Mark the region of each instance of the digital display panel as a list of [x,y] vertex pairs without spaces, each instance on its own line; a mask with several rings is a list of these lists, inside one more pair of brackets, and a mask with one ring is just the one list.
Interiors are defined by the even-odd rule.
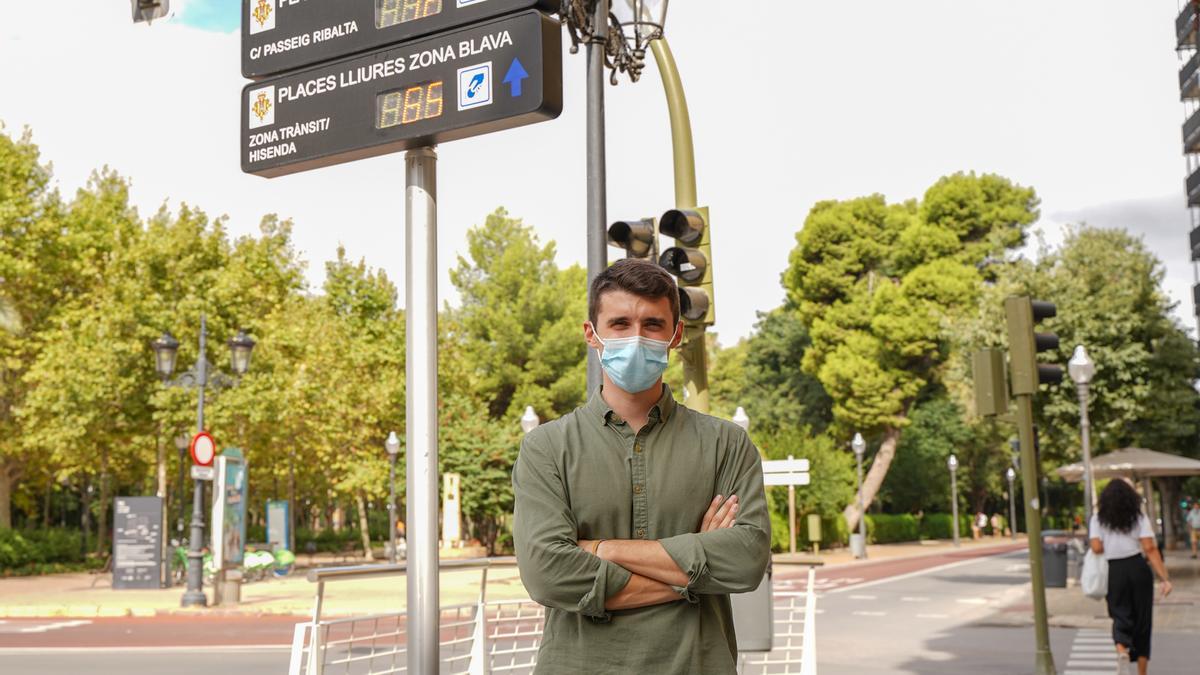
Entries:
[[377,107],[376,128],[382,129],[440,117],[443,111],[443,81],[439,80],[381,93],[376,99]]
[[376,0],[376,27],[381,29],[436,15],[442,11],[442,0]]

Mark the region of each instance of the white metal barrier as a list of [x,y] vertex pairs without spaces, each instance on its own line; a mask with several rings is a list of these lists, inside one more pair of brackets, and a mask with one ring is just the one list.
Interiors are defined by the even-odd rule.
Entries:
[[[318,584],[312,619],[295,625],[288,675],[387,675],[407,673],[406,612],[333,619],[322,617],[325,583],[404,575],[406,564],[328,568],[309,571],[308,580]],[[481,574],[479,602],[441,608],[439,641],[441,672],[446,675],[532,674],[544,624],[544,608],[530,600],[487,600],[487,572],[490,567],[515,564],[513,557],[441,562],[440,570],[478,569]],[[769,652],[740,654],[739,673],[753,675],[773,673],[816,675],[814,569],[809,569],[807,591],[774,593],[774,649]]]

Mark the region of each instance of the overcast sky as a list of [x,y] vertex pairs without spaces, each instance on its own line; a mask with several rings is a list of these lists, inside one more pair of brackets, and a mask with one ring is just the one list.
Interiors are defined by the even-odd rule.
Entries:
[[[1185,326],[1193,327],[1180,131],[1184,110],[1179,101],[1174,33],[1177,0],[855,0],[674,0],[666,28],[689,97],[697,151],[700,204],[711,206],[719,334],[726,345],[751,332],[756,314],[782,302],[779,279],[805,215],[815,201],[880,192],[895,201],[919,196],[939,176],[959,170],[995,172],[1036,188],[1043,201],[1041,226],[1051,242],[1059,240],[1063,224],[1081,220],[1141,233],[1169,270],[1167,286]],[[64,192],[74,192],[93,169],[106,164],[133,180],[133,199],[144,215],[185,201],[215,214],[228,214],[233,234],[255,234],[260,216],[270,212],[294,219],[296,244],[310,262],[309,281],[318,288],[339,243],[403,286],[403,155],[393,155],[271,180],[242,174],[238,165],[240,0],[172,0],[173,16],[152,26],[131,24],[129,0],[61,0],[53,3],[0,0],[0,119],[12,134],[29,125]],[[565,111],[554,121],[439,147],[441,297],[456,302],[446,272],[464,249],[465,231],[501,205],[558,245],[560,265],[585,261],[584,56],[564,54]],[[652,59],[640,83],[608,87],[609,220],[656,214],[673,205],[669,126],[660,82]]]

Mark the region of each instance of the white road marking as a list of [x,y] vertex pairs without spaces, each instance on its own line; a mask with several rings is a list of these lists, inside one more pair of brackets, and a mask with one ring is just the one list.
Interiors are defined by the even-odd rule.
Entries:
[[960,604],[979,605],[984,605],[988,604],[988,600],[985,598],[959,598],[955,601]]
[[85,620],[75,620],[71,621],[67,621],[36,625],[19,629],[19,633],[42,633],[55,630],[91,624],[91,621]]
[[906,596],[899,598],[905,602],[927,602],[931,599],[927,597],[911,596]]
[[876,600],[878,596],[870,595],[851,595],[847,598],[854,600]]
[[[904,574],[874,580],[859,584],[855,586],[832,589],[824,592],[829,594],[843,592],[851,590],[858,590],[882,584],[898,581],[948,570],[974,563],[990,561],[993,557],[1010,554],[1011,550],[990,555],[986,555],[970,559],[957,561]],[[863,579],[846,579],[845,583],[852,583]]]
[[886,616],[886,612],[878,611],[855,611],[851,613],[854,615],[878,617]]

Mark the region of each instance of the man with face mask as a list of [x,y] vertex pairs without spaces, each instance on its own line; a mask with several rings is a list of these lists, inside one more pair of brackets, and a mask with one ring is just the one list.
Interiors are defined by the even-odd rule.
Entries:
[[527,434],[512,476],[515,495],[514,539],[522,580],[532,599],[548,607],[536,673],[695,675],[736,673],[736,642],[728,594],[751,591],[760,583],[769,558],[770,530],[759,455],[744,430],[730,422],[697,413],[677,404],[662,380],[670,349],[679,345],[682,335],[677,287],[669,274],[651,262],[629,258],[612,265],[593,280],[584,338],[600,355],[604,382],[584,406]]

